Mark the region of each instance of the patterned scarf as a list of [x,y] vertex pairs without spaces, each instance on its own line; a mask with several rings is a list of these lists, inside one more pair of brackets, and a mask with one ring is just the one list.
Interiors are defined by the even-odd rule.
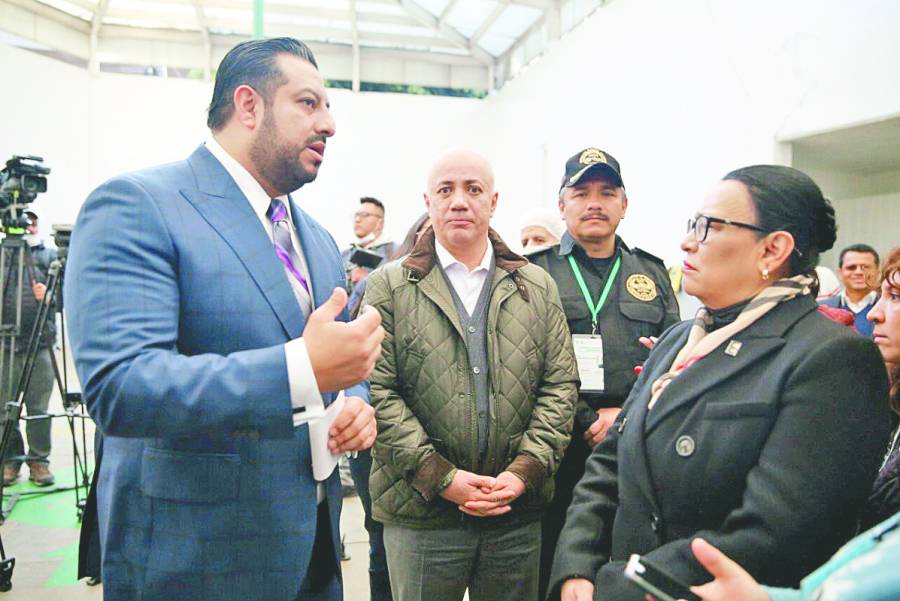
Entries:
[[734,321],[711,333],[707,333],[707,327],[713,323],[705,307],[698,310],[686,343],[677,355],[669,371],[657,379],[651,387],[652,393],[648,406],[651,410],[668,384],[694,363],[701,359],[738,333],[751,325],[777,305],[801,295],[811,294],[812,277],[800,275],[779,280],[756,295],[743,309]]

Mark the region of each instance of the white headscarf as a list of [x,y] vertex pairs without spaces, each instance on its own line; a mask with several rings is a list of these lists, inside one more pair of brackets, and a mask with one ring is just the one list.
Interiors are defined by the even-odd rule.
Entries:
[[565,230],[565,225],[558,211],[538,207],[530,209],[525,213],[520,221],[520,232],[528,227],[535,226],[539,226],[543,227],[559,240],[562,236]]

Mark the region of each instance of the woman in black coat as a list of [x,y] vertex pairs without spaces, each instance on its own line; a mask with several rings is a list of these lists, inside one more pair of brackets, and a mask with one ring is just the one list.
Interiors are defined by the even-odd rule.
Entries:
[[686,584],[701,584],[711,578],[690,552],[690,539],[700,535],[745,567],[761,583],[793,587],[851,536],[882,457],[889,424],[886,403],[888,383],[880,354],[874,344],[816,312],[814,268],[820,254],[835,243],[834,211],[812,179],[795,169],[776,166],[752,166],[732,172],[719,183],[692,220],[684,242],[684,289],[704,303],[695,320],[671,327],[658,341],[609,437],[594,450],[568,512],[551,574],[552,591],[561,591],[563,601],[643,601],[644,593],[622,577],[624,565],[631,553],[642,554]]

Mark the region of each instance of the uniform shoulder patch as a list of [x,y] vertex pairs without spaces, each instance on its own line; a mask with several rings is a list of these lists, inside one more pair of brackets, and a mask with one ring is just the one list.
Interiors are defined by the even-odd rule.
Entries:
[[664,261],[660,258],[640,248],[633,248],[633,252],[638,255],[642,258],[650,260],[656,263],[665,269],[665,265]]

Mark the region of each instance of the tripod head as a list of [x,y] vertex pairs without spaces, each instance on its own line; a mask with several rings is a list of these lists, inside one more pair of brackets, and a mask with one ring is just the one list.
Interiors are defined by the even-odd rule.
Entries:
[[50,168],[43,166],[43,157],[28,155],[15,155],[7,161],[4,169],[0,170],[0,225],[7,235],[24,235],[30,222],[25,213],[29,204],[36,198],[37,194],[47,191],[47,180],[46,175],[50,173]]

